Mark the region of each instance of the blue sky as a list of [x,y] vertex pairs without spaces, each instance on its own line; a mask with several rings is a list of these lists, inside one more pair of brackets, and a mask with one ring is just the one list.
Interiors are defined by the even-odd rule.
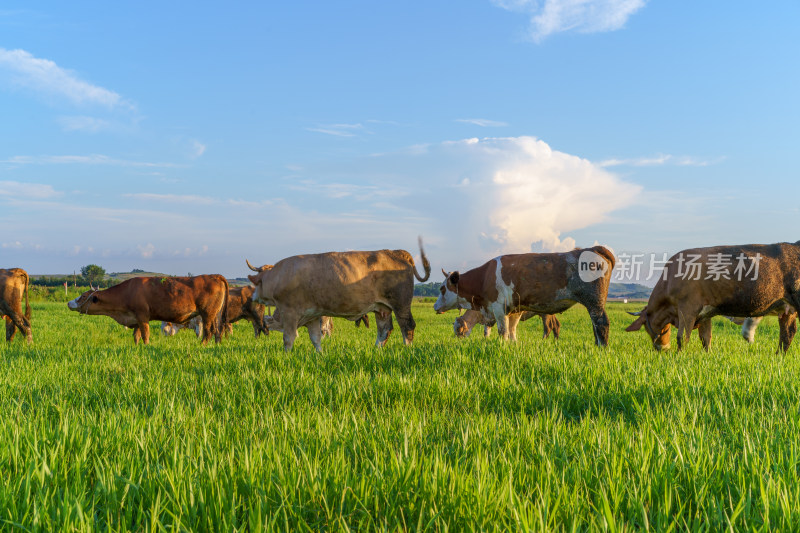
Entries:
[[554,250],[605,243],[617,251],[672,252],[688,247],[733,243],[800,240],[800,181],[796,163],[800,133],[799,3],[785,0],[759,4],[638,0],[472,0],[460,2],[344,2],[192,3],[3,2],[0,17],[0,267],[20,266],[35,274],[69,272],[94,262],[113,272],[139,268],[175,274],[219,272],[232,277],[246,274],[245,260],[268,264],[290,255],[331,250],[405,248],[416,254],[416,235],[422,234],[435,271],[473,267],[500,253]]

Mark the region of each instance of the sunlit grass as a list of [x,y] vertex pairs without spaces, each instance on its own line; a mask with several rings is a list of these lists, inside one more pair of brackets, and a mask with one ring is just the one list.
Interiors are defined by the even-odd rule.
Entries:
[[203,347],[190,331],[165,339],[154,329],[151,346],[133,346],[132,333],[105,317],[88,317],[69,312],[64,304],[34,303],[34,345],[0,343],[0,524],[35,530],[349,530],[561,530],[582,529],[641,530],[800,529],[800,371],[796,346],[786,355],[775,355],[778,334],[775,319],[764,321],[752,346],[738,336],[738,326],[717,320],[710,354],[703,351],[696,336],[685,351],[653,352],[645,333],[624,333],[633,305],[610,304],[611,342],[608,350],[594,347],[587,311],[577,307],[562,316],[561,340],[542,340],[538,318],[521,324],[518,344],[483,339],[477,329],[470,339],[455,340],[451,325],[456,313],[435,316],[429,303],[414,306],[417,329],[413,348],[404,347],[396,330],[383,350],[373,347],[375,332],[336,319],[334,337],[323,342],[324,353],[316,354],[303,330],[292,353],[284,353],[279,334],[254,340],[250,324],[238,323],[233,336],[218,346]]

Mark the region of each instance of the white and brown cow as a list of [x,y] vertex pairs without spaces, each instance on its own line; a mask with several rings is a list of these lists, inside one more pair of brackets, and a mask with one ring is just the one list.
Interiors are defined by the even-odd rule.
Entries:
[[509,314],[524,311],[547,314],[561,313],[579,302],[588,309],[591,318],[596,345],[607,346],[609,331],[608,318],[604,308],[607,297],[611,274],[615,261],[613,254],[602,245],[563,253],[536,253],[505,255],[493,259],[481,266],[461,274],[457,272],[445,273],[445,282],[440,288],[440,295],[433,308],[438,313],[458,308],[471,309],[481,312],[485,317],[494,317],[503,340],[509,338]]
[[[725,316],[730,320],[736,324],[741,326],[741,334],[744,340],[751,344],[754,342],[756,330],[764,317],[747,317],[746,318]],[[787,305],[782,309],[778,309],[771,313],[770,315],[779,317],[779,323],[783,321],[789,321],[791,324],[791,316],[783,317],[784,314],[793,314],[797,315],[797,311],[792,307]],[[798,319],[795,315],[795,321]]]
[[197,315],[203,320],[203,345],[213,336],[218,343],[226,322],[228,295],[228,282],[222,275],[202,275],[192,277],[135,277],[104,290],[91,289],[68,303],[69,309],[83,314],[109,316],[122,325],[134,328],[134,341],[137,345],[141,339],[148,345],[150,336],[149,321],[156,320],[184,324]]
[[[17,268],[0,269],[0,316],[4,317],[6,325],[6,341],[12,341],[18,329],[23,333],[28,343],[32,342],[32,331],[30,322],[31,316],[31,310],[28,298],[29,277],[25,270]],[[25,301],[25,312],[22,311],[22,302],[23,296]]]
[[[558,339],[560,331],[560,321],[553,315],[548,315],[526,311],[518,313],[510,313],[508,316],[508,324],[509,336],[511,340],[516,341],[517,339],[516,332],[519,322],[525,321],[536,316],[541,317],[543,325],[543,338],[547,338],[552,331],[555,339]],[[471,310],[466,310],[464,314],[456,318],[453,326],[456,337],[462,338],[469,336],[474,326],[479,323],[484,325],[484,338],[490,337],[492,327],[496,322],[493,317],[484,317],[479,311]]]
[[164,336],[175,336],[181,329],[193,330],[197,337],[201,337],[203,329],[202,322],[200,316],[196,316],[184,324],[169,322],[161,322],[161,331]]
[[256,302],[275,306],[282,330],[285,350],[292,350],[299,326],[306,326],[313,345],[317,350],[321,350],[321,316],[333,316],[355,321],[367,313],[374,312],[377,326],[377,345],[384,346],[393,328],[392,313],[397,317],[405,344],[411,344],[416,325],[411,312],[415,277],[418,281],[426,281],[430,275],[430,265],[424,253],[421,238],[419,242],[425,276],[420,276],[416,269],[412,255],[404,250],[333,252],[294,256],[282,260],[275,264],[256,268],[247,261],[248,266],[258,274],[248,277],[256,287],[253,298]]
[[679,349],[688,341],[693,330],[697,328],[704,348],[709,350],[711,339],[711,318],[720,315],[739,317],[759,317],[779,313],[780,334],[779,351],[787,351],[797,330],[797,312],[786,312],[787,308],[800,309],[800,241],[793,243],[783,243],[760,245],[719,246],[684,250],[674,255],[666,266],[664,275],[658,281],[645,308],[637,313],[638,317],[626,330],[635,331],[644,327],[652,341],[654,348],[661,350],[669,347],[671,326],[677,327],[677,337]]

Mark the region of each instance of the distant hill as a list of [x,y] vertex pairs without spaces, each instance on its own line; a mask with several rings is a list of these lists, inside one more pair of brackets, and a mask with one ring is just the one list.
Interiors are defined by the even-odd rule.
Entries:
[[652,288],[639,284],[633,283],[610,283],[608,298],[620,299],[624,298],[629,299],[648,299],[652,290]]
[[[648,299],[652,290],[650,287],[634,283],[611,283],[609,289],[608,297],[616,299]],[[416,284],[414,290],[414,296],[434,297],[438,297],[441,282],[429,282],[425,283]]]

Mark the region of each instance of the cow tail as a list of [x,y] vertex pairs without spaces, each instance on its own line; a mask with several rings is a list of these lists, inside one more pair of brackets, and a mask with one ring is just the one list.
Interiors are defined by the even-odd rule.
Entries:
[[422,243],[422,237],[419,235],[418,240],[419,248],[425,274],[425,276],[421,277],[416,270],[416,266],[412,263],[413,270],[415,278],[420,282],[424,282],[428,280],[430,276],[431,272],[431,267],[427,257],[426,257]]
[[601,245],[594,247],[594,251],[599,255],[600,255],[604,258],[609,262],[611,266],[611,270],[613,270],[615,263],[615,257],[613,253],[609,249]]
[[224,284],[224,292],[223,305],[220,318],[218,322],[220,335],[224,334],[226,327],[227,329],[228,322],[227,309],[228,311],[229,289],[229,285],[226,278],[223,276],[221,276]]
[[29,321],[32,316],[31,309],[29,303],[28,286],[29,288],[29,277],[26,271],[25,274],[25,286],[24,290],[25,304],[26,307],[25,312],[25,316]]

